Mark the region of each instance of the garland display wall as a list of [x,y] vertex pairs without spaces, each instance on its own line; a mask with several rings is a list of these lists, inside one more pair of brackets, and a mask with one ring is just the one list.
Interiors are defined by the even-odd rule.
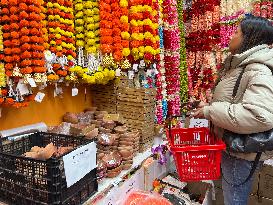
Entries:
[[[66,0],[1,0],[0,4],[1,12],[0,37],[0,106],[6,110],[10,107],[17,108],[28,106],[30,101],[42,102],[45,93],[49,99],[63,95],[62,88],[69,84],[76,93],[77,87],[101,84],[105,85],[117,78],[124,76],[131,80],[136,88],[156,88],[157,92],[156,98],[155,121],[160,124],[164,123],[167,114],[176,115],[181,114],[181,108],[190,100],[202,100],[206,101],[210,98],[212,89],[217,78],[217,71],[226,54],[228,43],[237,26],[238,22],[247,13],[272,19],[272,1],[236,0],[143,0]],[[88,91],[86,95],[91,95]]]

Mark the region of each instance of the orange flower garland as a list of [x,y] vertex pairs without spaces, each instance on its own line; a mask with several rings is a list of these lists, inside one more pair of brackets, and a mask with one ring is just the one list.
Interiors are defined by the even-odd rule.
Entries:
[[127,58],[130,54],[129,42],[130,38],[130,32],[129,34],[130,29],[130,25],[128,21],[129,10],[128,9],[128,0],[120,0],[119,5],[120,3],[121,11],[121,15],[120,19],[121,25],[121,39],[122,37],[121,43],[123,48],[122,53],[123,57]]
[[[33,72],[44,73],[46,70],[44,66],[43,55],[44,48],[44,44],[45,40],[43,36],[43,27],[40,23],[44,17],[42,3],[43,5],[43,1],[20,1],[14,0],[8,1],[2,0],[1,3],[3,14],[2,21],[4,32],[3,36],[4,40],[4,52],[5,56],[4,59],[5,63],[6,75],[9,76],[20,77],[20,73],[22,74],[30,74]],[[20,68],[20,72],[15,74],[13,70],[17,64]]]
[[123,48],[121,36],[121,31],[122,25],[120,19],[122,15],[122,10],[119,4],[119,0],[102,0],[99,5],[100,11],[100,37],[101,35],[100,41],[101,45],[100,47],[103,54],[112,54],[116,62],[120,62],[121,61],[123,56],[122,54]]

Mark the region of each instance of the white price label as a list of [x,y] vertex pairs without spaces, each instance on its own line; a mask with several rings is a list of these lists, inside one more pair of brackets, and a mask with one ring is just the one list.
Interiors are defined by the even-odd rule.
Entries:
[[34,100],[37,102],[41,103],[43,100],[45,96],[45,94],[41,92],[38,92],[35,97]]
[[72,95],[73,97],[78,95],[78,89],[76,88],[72,88]]
[[121,76],[121,71],[118,67],[118,69],[116,69],[115,74],[117,77]]
[[20,79],[17,85],[17,91],[18,89],[21,95],[25,95],[29,94],[28,86],[25,84],[23,79]]
[[29,83],[31,87],[37,87],[37,86],[33,78],[27,78],[27,82]]
[[66,177],[67,187],[70,187],[81,179],[87,174],[91,171],[96,168],[96,154],[97,150],[95,141],[88,144],[83,146],[82,146],[68,154],[63,157],[65,173]]

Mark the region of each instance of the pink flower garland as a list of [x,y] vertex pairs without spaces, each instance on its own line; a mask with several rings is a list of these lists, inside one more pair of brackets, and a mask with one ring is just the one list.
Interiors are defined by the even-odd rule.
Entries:
[[180,56],[179,52],[180,46],[180,32],[178,27],[178,23],[177,2],[176,0],[165,0],[163,4],[164,8],[163,7],[164,21],[165,26],[164,31],[164,45],[165,51],[164,55],[165,67],[166,73],[165,74],[167,86],[168,102],[168,113],[171,115],[179,115],[180,113],[181,102],[180,101],[180,67],[179,69],[180,61]]

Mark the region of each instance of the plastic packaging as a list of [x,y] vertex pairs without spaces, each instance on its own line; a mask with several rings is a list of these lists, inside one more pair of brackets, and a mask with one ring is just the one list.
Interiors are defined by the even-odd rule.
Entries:
[[147,192],[143,191],[135,190],[128,193],[125,199],[125,202],[121,205],[173,205],[167,199],[156,193]]

